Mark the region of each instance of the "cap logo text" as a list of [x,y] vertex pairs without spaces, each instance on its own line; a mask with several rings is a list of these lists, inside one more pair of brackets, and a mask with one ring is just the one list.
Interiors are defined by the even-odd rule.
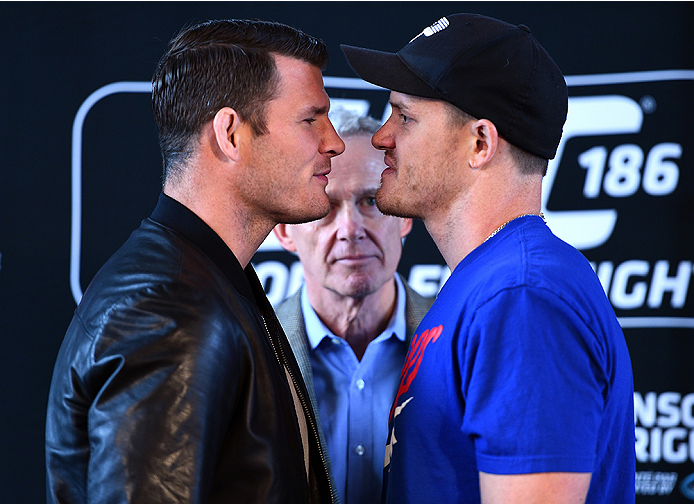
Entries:
[[446,17],[442,17],[442,18],[430,26],[426,28],[419,34],[410,41],[410,43],[418,38],[423,35],[426,37],[429,37],[443,30],[448,27],[450,23]]

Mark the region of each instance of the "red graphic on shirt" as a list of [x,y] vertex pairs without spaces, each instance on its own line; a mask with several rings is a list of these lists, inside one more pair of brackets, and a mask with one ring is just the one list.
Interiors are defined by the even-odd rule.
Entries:
[[434,328],[425,330],[420,336],[414,336],[403,367],[401,375],[401,379],[398,391],[390,413],[389,421],[392,421],[394,412],[401,395],[409,390],[410,385],[416,376],[423,357],[424,352],[428,344],[433,341],[435,342],[441,334],[444,326],[440,325]]

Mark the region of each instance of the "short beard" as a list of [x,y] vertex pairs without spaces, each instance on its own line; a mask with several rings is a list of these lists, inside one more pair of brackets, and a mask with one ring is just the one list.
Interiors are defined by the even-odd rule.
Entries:
[[378,190],[375,196],[377,208],[385,215],[403,218],[415,218],[419,219],[422,217],[414,211],[407,211],[406,206],[397,201],[393,201],[393,199],[383,194],[382,185]]
[[310,209],[306,209],[301,213],[285,213],[275,215],[275,219],[278,223],[291,224],[302,224],[319,220],[325,217],[329,214],[331,209],[329,200],[326,198],[327,203],[320,207],[316,205],[311,207]]

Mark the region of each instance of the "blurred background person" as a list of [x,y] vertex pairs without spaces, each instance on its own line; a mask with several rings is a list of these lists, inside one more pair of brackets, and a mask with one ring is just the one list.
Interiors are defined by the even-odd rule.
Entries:
[[326,217],[313,222],[295,225],[278,224],[274,231],[285,250],[297,253],[304,271],[305,282],[301,289],[278,306],[277,312],[300,366],[322,428],[322,438],[327,447],[336,488],[345,504],[367,504],[380,502],[381,487],[389,411],[398,388],[402,366],[414,331],[433,301],[414,292],[396,271],[402,253],[402,240],[412,229],[412,220],[383,215],[376,206],[375,198],[384,168],[383,155],[371,145],[371,138],[381,125],[377,120],[342,109],[329,113],[333,124],[345,143],[345,153],[333,159],[327,190],[332,209]]

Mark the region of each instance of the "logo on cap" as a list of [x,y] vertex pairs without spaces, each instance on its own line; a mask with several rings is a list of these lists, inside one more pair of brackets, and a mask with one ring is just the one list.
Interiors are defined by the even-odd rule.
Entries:
[[410,43],[412,42],[421,36],[429,37],[443,30],[448,27],[450,23],[446,17],[442,17],[442,18],[430,26],[426,28],[419,34],[410,41]]

